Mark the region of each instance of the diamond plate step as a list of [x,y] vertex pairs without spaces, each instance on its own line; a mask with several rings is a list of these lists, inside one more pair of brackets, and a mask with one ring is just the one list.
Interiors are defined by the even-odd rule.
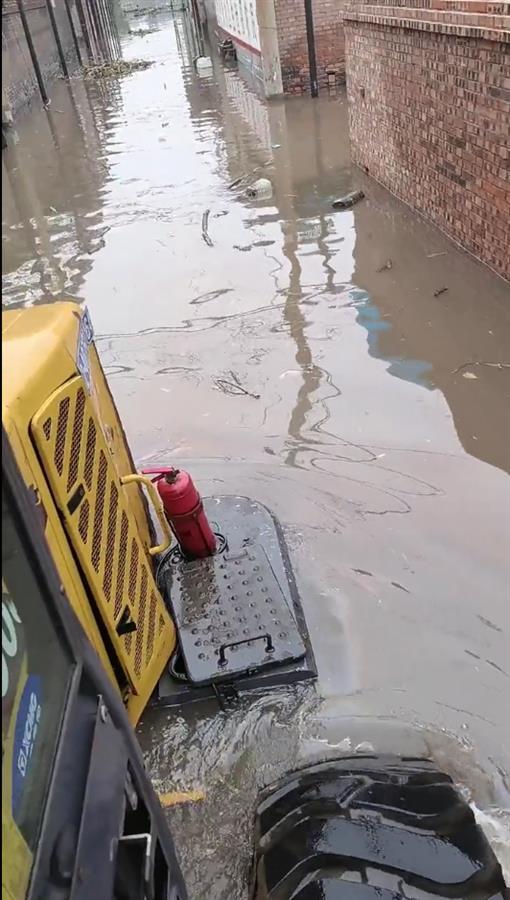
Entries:
[[306,649],[295,620],[263,547],[252,543],[248,548],[202,560],[179,563],[175,566],[171,599],[172,610],[178,630],[185,669],[190,681],[197,685],[220,681],[235,675],[247,674],[271,666],[301,659],[305,656]]

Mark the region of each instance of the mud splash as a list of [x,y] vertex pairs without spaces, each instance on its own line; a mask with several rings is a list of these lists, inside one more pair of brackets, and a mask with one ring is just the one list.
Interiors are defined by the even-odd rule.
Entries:
[[510,810],[493,807],[486,811],[479,809],[476,804],[472,804],[472,808],[476,821],[484,831],[492,846],[501,866],[506,884],[510,886]]
[[[203,792],[203,800],[191,805],[176,806],[167,813],[179,850],[191,898],[241,899],[247,896],[253,847],[253,811],[259,791],[292,768],[346,756],[394,753],[396,748],[409,757],[433,757],[458,781],[460,790],[469,797],[476,796],[478,804],[471,803],[475,815],[491,842],[504,870],[508,871],[510,836],[508,813],[494,806],[493,786],[467,743],[460,744],[456,735],[416,725],[404,725],[392,718],[347,715],[338,713],[318,698],[313,688],[299,687],[244,701],[238,710],[220,714],[214,705],[184,714],[154,712],[147,714],[140,729],[140,739],[156,791],[161,794],[177,790]],[[504,787],[499,793],[501,803],[507,795]]]

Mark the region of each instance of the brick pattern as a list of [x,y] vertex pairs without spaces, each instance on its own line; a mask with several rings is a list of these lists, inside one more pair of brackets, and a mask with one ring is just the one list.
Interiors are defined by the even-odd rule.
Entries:
[[[449,22],[431,22],[409,16],[409,8],[401,7],[402,21],[395,23],[395,0],[384,10],[373,8],[371,12],[350,9],[345,22],[351,137],[353,160],[407,203],[415,207],[469,251],[510,281],[510,45],[505,30],[480,26],[473,8],[474,21],[457,26]],[[509,4],[485,4],[487,19]],[[441,0],[427,0],[436,6]]]
[[[407,28],[466,37],[485,37],[490,40],[499,40],[510,43],[510,15],[475,15],[471,13],[459,12],[449,9],[444,11],[418,8],[404,8],[396,6],[377,7],[370,4],[363,4],[356,8],[355,20],[361,22]],[[347,12],[346,19],[351,16]]]
[[[473,0],[413,0],[412,7],[409,0],[378,0],[377,4],[368,4],[373,8],[394,7],[402,7],[407,9],[436,10],[446,10],[466,12],[473,14],[496,15],[510,15],[510,2],[506,0]],[[369,0],[350,0],[348,7],[355,15],[364,3],[369,3]]]
[[[284,91],[290,94],[310,93],[310,77],[304,0],[275,0],[277,29]],[[345,79],[345,56],[343,26],[341,20],[339,0],[313,0],[314,29],[319,90],[332,83],[342,83]]]
[[[16,0],[2,0],[2,16],[19,15],[19,12]],[[25,0],[23,5],[26,12],[35,9],[47,9],[45,0]]]

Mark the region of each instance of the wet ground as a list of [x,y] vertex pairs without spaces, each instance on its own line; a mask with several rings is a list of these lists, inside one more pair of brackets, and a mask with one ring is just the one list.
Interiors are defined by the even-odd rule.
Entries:
[[[159,14],[132,19],[131,27],[149,33],[123,36],[124,57],[153,59],[153,67],[116,81],[57,83],[49,112],[32,110],[18,120],[15,141],[3,154],[3,247],[4,305],[41,303],[70,296],[89,305],[101,355],[138,464],[181,463],[191,470],[203,493],[240,493],[269,505],[284,525],[319,666],[318,685],[261,697],[229,716],[214,709],[147,715],[140,731],[150,770],[160,791],[201,788],[206,801],[172,811],[171,821],[193,900],[237,900],[245,896],[252,809],[257,789],[298,762],[372,748],[431,754],[459,779],[483,810],[510,805],[509,659],[510,595],[508,552],[510,533],[510,288],[350,164],[345,95],[264,104],[233,68],[224,68],[213,53],[214,71],[198,78],[191,62],[197,51],[186,19]],[[334,211],[331,201],[356,186],[367,195],[351,212]],[[248,199],[243,189],[261,176],[271,180],[271,197]],[[237,380],[247,393],[226,387]]]

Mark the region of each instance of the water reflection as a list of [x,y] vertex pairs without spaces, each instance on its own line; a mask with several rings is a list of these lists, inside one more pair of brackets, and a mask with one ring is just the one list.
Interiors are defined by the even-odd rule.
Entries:
[[[264,226],[275,220],[281,225],[280,256],[274,250],[276,290],[285,297],[284,320],[296,345],[296,360],[302,371],[302,380],[289,421],[289,435],[299,441],[321,380],[321,368],[314,364],[306,332],[314,319],[313,305],[332,310],[349,305],[356,309],[356,321],[366,330],[368,354],[387,363],[387,373],[430,390],[441,389],[452,411],[458,436],[467,452],[508,471],[510,467],[510,418],[504,412],[510,398],[510,371],[508,365],[476,369],[476,378],[467,380],[459,368],[469,361],[486,360],[505,363],[510,329],[507,286],[453,245],[350,165],[345,112],[342,101],[272,103],[269,107],[232,72],[219,70],[210,89],[223,113],[231,175],[244,171],[247,140],[250,160],[270,167],[277,216],[266,204],[259,205],[254,223]],[[368,198],[351,212],[333,214],[331,199],[362,183]],[[348,302],[344,296],[346,284],[350,287]]]
[[52,107],[46,110],[36,108],[22,116],[2,157],[3,210],[3,305],[27,305],[70,297],[83,300],[82,288],[93,263],[93,255],[102,248],[107,227],[104,223],[102,195],[109,177],[109,166],[103,155],[104,133],[119,101],[118,87],[112,84],[106,92],[79,80],[56,84]]
[[[510,329],[506,287],[350,165],[345,98],[265,103],[231,65],[223,66],[213,53],[213,72],[199,78],[192,60],[207,49],[203,34],[187,16],[150,16],[136,23],[147,28],[147,38],[123,37],[129,55],[153,54],[158,65],[137,80],[57,83],[50,111],[34,109],[19,120],[16,137],[3,154],[3,304],[37,303],[69,296],[80,300],[102,294],[101,311],[111,309],[119,321],[125,303],[133,309],[136,291],[122,252],[126,237],[122,226],[152,223],[145,247],[153,262],[153,284],[163,280],[165,268],[158,248],[183,244],[173,263],[182,298],[172,311],[186,322],[191,304],[198,315],[201,295],[223,297],[223,304],[211,302],[218,314],[231,315],[240,284],[245,305],[282,305],[282,327],[292,339],[301,380],[288,420],[287,462],[296,461],[295,445],[301,445],[327,374],[318,359],[318,339],[338,340],[350,307],[366,335],[368,355],[386,363],[386,371],[398,378],[444,394],[452,413],[458,435],[468,453],[509,470],[510,422],[505,412],[510,394],[510,370],[491,365],[466,372],[464,365],[475,362],[505,363]],[[195,246],[196,231],[168,232],[164,224],[189,224],[214,202],[211,221],[216,231],[231,241],[231,249],[217,246],[207,262],[210,285],[193,293],[186,290],[204,270],[203,248]],[[240,189],[225,193],[227,183],[266,173],[274,186],[271,201],[250,202]],[[361,182],[368,198],[349,212],[333,212],[330,200]],[[142,85],[156,101],[151,129],[141,122]],[[264,264],[263,304],[253,282],[258,259]],[[166,61],[173,41],[178,55]],[[176,128],[182,150],[171,139]],[[272,298],[267,295],[267,283],[275,286]],[[219,276],[222,265],[229,282]]]
[[[459,439],[467,452],[506,471],[510,470],[510,417],[505,413],[510,399],[510,368],[470,367],[465,365],[480,360],[504,363],[508,356],[510,328],[508,285],[476,263],[400,204],[389,204],[386,192],[375,183],[370,185],[370,200],[355,209],[356,234],[354,282],[368,293],[360,308],[360,321],[369,328],[368,348],[370,353],[389,362],[388,372],[442,392],[450,408]],[[380,270],[387,260],[391,260],[392,268]],[[477,378],[465,378],[466,373],[475,374]]]

